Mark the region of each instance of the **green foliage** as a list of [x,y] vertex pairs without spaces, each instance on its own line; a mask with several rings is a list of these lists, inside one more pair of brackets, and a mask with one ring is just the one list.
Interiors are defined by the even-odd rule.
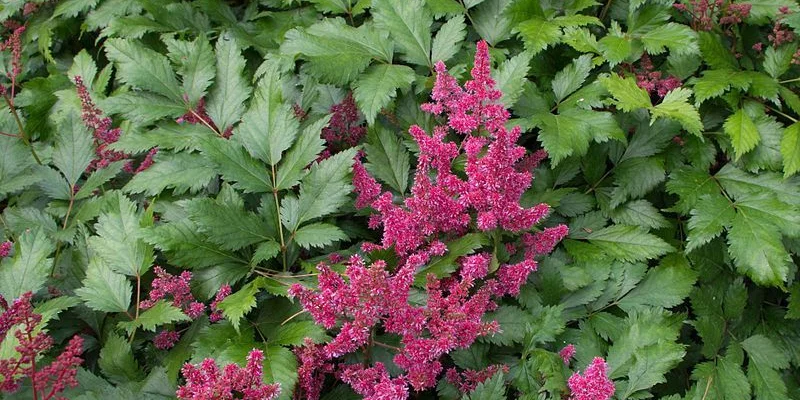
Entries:
[[[2,26],[25,25],[19,75],[11,85],[11,53],[0,51],[0,85],[6,88],[0,111],[0,242],[12,241],[10,254],[0,260],[0,293],[8,302],[31,290],[42,328],[55,338],[54,350],[39,358],[49,362],[75,333],[86,340],[78,386],[63,395],[80,400],[173,398],[184,362],[243,363],[251,348],[264,350],[264,381],[282,383],[282,399],[296,398],[299,362],[293,350],[308,338],[325,344],[337,330],[325,331],[287,295],[291,284],[315,285],[314,266],[334,253],[381,259],[385,252],[363,253],[363,242],[379,242],[381,231],[368,229],[368,210],[355,210],[351,168],[356,155],[399,205],[408,197],[419,151],[406,132],[413,123],[430,132],[445,119],[420,112],[436,81],[434,65],[442,60],[459,83],[465,82],[477,39],[489,43],[492,76],[510,113],[509,129],[519,124],[526,153],[547,152],[522,200],[526,207],[545,202],[552,207],[545,225],[568,224],[570,233],[551,255],[536,258],[538,267],[517,297],[504,299],[484,320],[497,320],[501,330],[442,358],[443,368],[481,370],[493,364],[510,367],[462,394],[441,375],[436,388],[419,396],[449,399],[569,399],[568,377],[598,356],[607,359],[618,399],[783,399],[800,397],[800,289],[797,262],[800,249],[800,68],[796,63],[800,22],[796,2],[754,0],[744,22],[719,25],[728,3],[711,15],[712,29],[701,29],[691,15],[661,0],[544,2],[523,0],[280,0],[244,1],[64,0],[57,2],[11,0],[0,5]],[[423,305],[426,276],[448,277],[458,271],[460,257],[487,250],[492,256],[490,274],[525,257],[523,246],[503,248],[503,233],[493,231],[440,237],[449,250],[417,268],[409,302]],[[218,304],[224,320],[213,323],[204,315],[192,320],[167,297],[146,310],[139,304],[150,294],[154,264],[175,275],[191,270],[191,294],[208,308],[222,285],[231,285],[233,293]],[[322,138],[322,129],[342,127],[331,107],[352,93],[357,109],[349,128],[364,128],[368,135],[348,150]],[[122,136],[107,145],[88,124],[73,82],[80,75],[99,111]],[[392,362],[401,338],[380,331],[372,333],[376,344],[345,363],[383,362],[393,377],[403,372]],[[360,398],[347,385],[331,377],[323,385],[323,399]],[[181,340],[167,352],[154,348],[154,336],[166,330],[181,332]],[[93,160],[110,148],[125,158],[95,170]],[[12,331],[0,345],[0,359],[17,354]],[[774,28],[791,30],[794,39],[775,47]],[[576,346],[576,356],[566,365],[557,354],[567,343]],[[152,148],[159,148],[150,168],[133,173]],[[458,157],[452,167],[463,178],[465,161]],[[25,387],[7,398],[31,398]],[[386,259],[390,272],[403,260]]]

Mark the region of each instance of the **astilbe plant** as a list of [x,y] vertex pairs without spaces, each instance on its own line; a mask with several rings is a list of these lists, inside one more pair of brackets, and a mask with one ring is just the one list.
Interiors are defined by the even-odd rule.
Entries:
[[69,342],[62,353],[49,364],[44,366],[40,364],[40,356],[49,350],[53,345],[53,338],[43,331],[41,326],[42,316],[35,313],[31,302],[33,295],[30,291],[16,299],[10,304],[0,295],[0,306],[4,310],[0,317],[0,343],[9,340],[9,332],[13,332],[17,344],[14,348],[19,355],[6,359],[0,359],[0,392],[15,392],[20,388],[22,380],[27,377],[31,383],[32,395],[34,400],[66,399],[58,395],[67,387],[75,387],[78,383],[76,378],[78,366],[84,362],[80,356],[83,351],[83,339],[76,334]]
[[[346,263],[344,278],[324,263],[319,264],[318,289],[312,290],[296,284],[289,290],[318,323],[328,329],[338,328],[338,332],[328,344],[315,344],[309,340],[296,352],[300,361],[297,398],[317,399],[326,375],[333,374],[367,399],[406,399],[410,390],[421,391],[433,388],[444,369],[442,357],[454,350],[468,348],[480,337],[497,333],[501,328],[497,322],[484,320],[485,313],[497,308],[496,301],[506,295],[516,295],[537,266],[534,256],[548,253],[569,231],[562,225],[531,234],[532,228],[550,211],[546,203],[524,209],[519,200],[532,181],[531,166],[518,168],[526,150],[517,144],[521,128],[506,129],[509,113],[498,101],[502,95],[491,76],[487,43],[480,41],[470,79],[462,89],[440,61],[436,66],[437,75],[431,102],[421,106],[424,111],[444,117],[448,124],[435,127],[431,136],[416,124],[408,130],[420,149],[411,195],[400,204],[369,174],[358,159],[353,166],[357,208],[371,207],[375,212],[370,219],[371,228],[384,227],[381,243],[365,243],[361,249],[368,253],[377,250],[394,251],[398,260],[395,269],[379,258],[368,263],[363,256],[354,255]],[[476,232],[493,236],[499,242],[507,235],[515,238],[503,245],[516,253],[516,239],[522,234],[525,251],[517,262],[493,266],[491,252],[481,252],[460,258],[458,273],[440,279],[429,273],[425,287],[427,299],[424,305],[410,304],[409,299],[416,272],[432,258],[449,252],[445,241]],[[404,373],[390,377],[385,364],[345,364],[342,357],[363,348],[368,352],[375,344],[395,351],[393,361]],[[462,376],[454,369],[446,374],[467,388],[492,375],[498,367],[493,370],[468,372]],[[399,347],[375,341],[376,332],[399,335]],[[466,156],[465,179],[452,169],[453,161],[462,154]],[[464,137],[459,141],[447,140],[451,129]]]
[[233,399],[256,400],[272,400],[280,394],[280,384],[265,384],[262,377],[264,356],[262,350],[254,349],[248,354],[246,366],[243,368],[235,364],[227,364],[221,371],[213,359],[208,358],[197,365],[186,363],[182,369],[182,373],[187,383],[177,388],[177,398],[181,400],[228,400]]

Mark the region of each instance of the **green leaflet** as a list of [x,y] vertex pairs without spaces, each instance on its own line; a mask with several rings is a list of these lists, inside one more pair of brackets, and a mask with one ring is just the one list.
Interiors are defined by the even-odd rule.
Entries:
[[52,259],[48,258],[56,248],[41,229],[33,231],[28,231],[19,237],[19,241],[16,247],[16,253],[13,259],[3,259],[0,270],[0,294],[6,299],[15,299],[29,291],[35,294],[44,286],[51,271]]

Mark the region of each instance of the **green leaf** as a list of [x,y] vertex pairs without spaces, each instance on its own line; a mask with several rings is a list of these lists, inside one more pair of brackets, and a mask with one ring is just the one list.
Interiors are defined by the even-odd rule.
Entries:
[[711,195],[719,193],[719,189],[712,176],[706,170],[684,167],[670,173],[669,178],[666,183],[667,192],[678,195],[679,199],[675,206],[676,209],[683,214],[689,214],[691,210],[695,207],[700,198],[706,195]]
[[742,348],[747,352],[751,362],[762,365],[769,368],[778,369],[782,369],[789,368],[789,364],[790,360],[788,355],[778,347],[767,337],[761,334],[756,334],[741,342]]
[[374,19],[377,28],[388,31],[399,47],[405,54],[405,59],[411,63],[428,67],[433,66],[430,59],[431,49],[431,31],[432,17],[422,0],[412,0],[399,2],[390,0],[373,0],[370,11]]
[[0,265],[0,293],[7,301],[11,301],[30,291],[35,294],[43,287],[50,273],[53,260],[47,257],[54,251],[55,247],[42,230],[38,229],[34,231],[28,230],[21,234],[17,240],[15,254],[13,259],[3,259]]
[[431,56],[431,60],[435,63],[439,61],[445,62],[449,60],[458,53],[466,36],[466,26],[463,14],[459,14],[451,18],[440,27],[432,43]]
[[698,43],[702,56],[703,61],[713,69],[721,69],[738,70],[739,68],[737,61],[730,50],[725,46],[719,34],[710,32],[703,31],[698,33]]
[[744,154],[753,149],[760,142],[760,137],[756,125],[742,107],[733,114],[727,118],[723,126],[725,132],[731,139],[734,150],[735,156],[737,160]]
[[649,95],[645,90],[637,86],[636,81],[632,78],[623,78],[615,74],[611,74],[600,78],[601,82],[613,97],[616,101],[616,106],[623,111],[627,112],[631,112],[641,108],[651,109],[652,105]]
[[102,109],[109,114],[120,114],[134,123],[138,125],[147,125],[165,117],[171,117],[175,118],[181,116],[187,111],[185,106],[163,96],[146,92],[125,92],[106,98],[99,102]]
[[324,149],[324,141],[321,137],[320,133],[324,127],[328,125],[331,117],[326,116],[313,123],[308,125],[303,131],[298,139],[287,153],[277,170],[275,187],[279,190],[284,190],[295,186],[308,172],[306,167],[312,163]]
[[677,55],[692,53],[697,53],[699,49],[697,42],[697,35],[689,26],[672,22],[669,22],[649,31],[641,36],[640,38],[646,52],[652,55],[664,53],[668,47],[670,52]]
[[[610,212],[610,217],[616,224],[633,225],[639,226],[648,229],[656,229],[665,227],[669,224],[665,217],[647,200],[634,200],[624,204]],[[559,210],[563,208],[563,200]]]
[[365,147],[368,162],[365,166],[368,171],[374,176],[387,184],[400,193],[405,193],[407,187],[410,168],[408,152],[402,143],[401,139],[389,131],[380,127],[376,127],[369,130]]
[[92,195],[92,192],[97,188],[114,178],[122,169],[126,163],[126,161],[122,161],[112,162],[106,167],[102,169],[94,171],[86,180],[75,195],[75,200],[87,198]]
[[263,285],[263,278],[257,278],[241,288],[240,290],[226,297],[222,302],[218,303],[218,309],[222,310],[224,316],[232,324],[238,335],[241,319],[256,306],[256,299],[255,295],[260,291]]
[[588,150],[591,139],[587,116],[591,116],[595,113],[581,110],[566,110],[558,114],[552,114],[548,112],[537,114],[532,117],[535,125],[540,128],[539,139],[550,157],[553,167],[571,155],[584,155]]
[[716,364],[712,361],[700,363],[695,368],[692,374],[692,378],[696,379],[698,387],[709,399],[743,400],[747,400],[751,399],[750,392],[751,389],[739,363],[735,363],[727,356],[718,358]]
[[214,54],[210,44],[206,37],[201,35],[197,37],[192,42],[181,40],[169,39],[165,40],[167,47],[168,55],[174,64],[177,65],[177,71],[182,79],[182,89],[188,100],[191,105],[196,105],[200,99],[205,96],[216,75],[215,60]]
[[298,378],[298,374],[297,359],[292,351],[286,347],[271,345],[266,347],[264,354],[264,361],[263,365],[264,379],[269,382],[281,383],[281,393],[277,400],[290,400]]
[[113,271],[130,276],[141,276],[150,268],[154,259],[153,248],[139,239],[143,233],[140,227],[140,217],[136,211],[136,205],[123,195],[117,192],[109,198],[109,209],[99,217],[95,227],[98,236],[89,237],[89,246]]
[[660,238],[645,231],[638,227],[623,225],[614,225],[591,233],[587,237],[590,243],[598,247],[610,256],[619,260],[632,262],[645,260],[663,255],[675,249]]
[[689,233],[687,237],[686,253],[702,246],[721,234],[724,229],[730,226],[736,216],[733,204],[721,194],[717,193],[715,194],[703,196],[692,211],[688,224]]
[[198,224],[199,229],[207,235],[209,241],[218,245],[225,250],[237,250],[253,244],[272,239],[272,228],[268,223],[254,213],[245,210],[241,207],[230,203],[219,197],[216,202],[207,198],[197,198],[187,203],[186,208],[190,219]]
[[73,58],[73,63],[66,75],[73,81],[76,76],[80,76],[86,85],[91,88],[91,84],[94,80],[97,73],[97,67],[93,59],[85,49],[83,49]]
[[178,308],[163,300],[159,300],[151,307],[145,310],[134,321],[123,321],[116,324],[120,328],[126,330],[130,336],[136,329],[140,328],[146,331],[155,332],[157,326],[190,320],[191,319]]
[[88,9],[95,7],[99,0],[66,0],[59,3],[55,9],[52,18],[61,16],[70,17],[74,17],[87,10]]
[[129,341],[112,332],[109,333],[101,350],[98,364],[103,374],[115,381],[122,383],[126,383],[132,381],[137,381],[142,378],[142,373],[136,360],[133,355],[131,345]]
[[288,219],[284,222],[291,231],[295,231],[303,223],[329,214],[334,212],[347,202],[348,194],[352,191],[352,186],[347,178],[352,168],[355,149],[348,149],[312,166],[309,175],[304,178],[300,187],[300,193],[298,199],[298,206],[296,218]]
[[264,164],[254,158],[239,144],[229,140],[209,136],[200,142],[202,152],[217,165],[222,176],[227,182],[233,182],[234,187],[248,193],[267,193],[272,191],[272,183]]
[[559,42],[561,38],[562,32],[558,24],[543,19],[538,17],[533,18],[521,23],[517,27],[519,34],[525,45],[526,49],[531,51],[534,55]]
[[645,277],[634,289],[629,292],[618,302],[618,306],[625,310],[637,307],[646,307],[651,306],[667,308],[673,307],[682,303],[692,290],[698,274],[692,270],[686,258],[679,254],[671,254],[662,259],[658,266],[650,269]]
[[477,385],[475,389],[465,396],[464,398],[470,400],[490,400],[506,398],[506,390],[505,386],[504,375],[502,372],[498,372],[489,379]]
[[94,152],[92,148],[92,136],[86,128],[76,112],[68,112],[63,115],[59,122],[60,127],[56,139],[55,147],[53,153],[53,163],[64,176],[72,188],[80,178],[94,157]]
[[757,194],[763,192],[767,192],[775,194],[780,201],[796,206],[800,206],[800,194],[796,189],[798,184],[800,184],[800,179],[795,177],[788,179],[784,179],[780,174],[771,172],[763,171],[758,175],[748,174],[735,167],[731,163],[727,164],[715,175],[717,180],[721,183],[724,189],[735,197],[750,194]]
[[428,274],[433,274],[437,277],[443,277],[448,275],[455,271],[457,267],[456,260],[460,257],[474,253],[474,251],[488,244],[488,239],[485,235],[478,233],[470,233],[447,243],[448,252],[443,256],[434,258],[415,274],[415,284],[420,286],[425,285]]
[[686,353],[683,346],[675,343],[661,342],[651,346],[649,346],[640,350],[635,353],[634,360],[628,372],[628,384],[625,389],[620,398],[628,398],[633,394],[640,391],[648,389],[657,384],[667,382],[665,375],[682,361]]
[[364,24],[357,28],[349,27],[342,18],[334,18],[321,21],[305,29],[298,28],[290,30],[285,35],[286,39],[281,46],[281,53],[295,55],[302,55],[308,62],[305,67],[311,75],[327,83],[342,85],[350,82],[366,69],[373,59],[386,63],[391,63],[393,56],[393,44],[388,38],[386,34],[377,30],[372,24]]
[[94,310],[108,313],[117,312],[127,312],[130,306],[132,291],[132,285],[125,276],[117,273],[107,266],[103,264],[99,258],[92,258],[90,261],[86,271],[86,276],[82,282],[83,286],[75,291],[88,307]]
[[796,122],[786,128],[780,143],[780,150],[783,160],[784,177],[788,178],[790,176],[800,171],[800,123]]
[[693,134],[702,137],[703,126],[700,115],[697,109],[688,102],[689,96],[690,98],[693,92],[689,89],[681,87],[668,92],[661,103],[650,109],[653,119],[662,117],[675,120],[681,123],[684,129]]
[[512,107],[516,102],[522,93],[524,88],[524,84],[527,80],[527,74],[530,68],[530,63],[532,56],[529,52],[522,52],[503,62],[494,75],[497,87],[503,94],[499,101],[508,108]]
[[173,189],[174,194],[181,194],[188,191],[195,193],[205,187],[216,175],[213,165],[204,157],[196,153],[183,152],[175,154],[168,154],[160,152],[152,166],[136,175],[124,186],[123,190],[128,193],[143,193],[150,196],[158,195],[167,189]]
[[360,109],[363,111],[368,123],[373,124],[376,117],[383,107],[387,106],[396,95],[397,90],[401,89],[403,90],[408,89],[415,78],[414,72],[410,67],[401,65],[381,64],[370,66],[353,84],[354,92],[354,97]]
[[244,112],[244,103],[250,96],[251,89],[242,75],[246,63],[244,57],[242,57],[239,45],[228,33],[223,33],[218,40],[215,47],[217,75],[216,81],[211,90],[206,108],[208,114],[220,131],[224,132],[238,122]]
[[291,106],[282,102],[281,78],[276,68],[271,68],[259,82],[252,104],[242,118],[241,124],[237,126],[233,137],[244,145],[245,149],[253,156],[271,165],[277,165],[282,157],[282,153],[290,147],[296,138],[299,128],[299,124],[293,113]]
[[765,71],[773,78],[778,78],[788,71],[792,64],[791,63],[796,47],[791,45],[777,47],[769,46],[764,52],[764,59],[763,66]]
[[750,80],[747,75],[740,72],[727,69],[703,70],[702,77],[694,79],[694,83],[693,87],[695,94],[695,101],[698,105],[709,99],[721,96],[733,87],[742,90],[747,90],[750,85]]
[[645,195],[663,181],[666,175],[662,160],[658,157],[638,157],[628,159],[619,163],[614,173],[615,178],[614,181],[615,187],[611,193],[610,206],[615,208],[630,198],[638,198]]
[[180,220],[158,225],[152,228],[147,229],[146,240],[155,245],[166,255],[171,264],[178,265],[183,265],[195,268],[203,268],[215,266],[219,266],[229,270],[234,270],[248,264],[247,260],[241,258],[232,252],[220,249],[218,245],[210,242],[205,236],[200,233],[200,229],[197,224],[187,218],[182,218]]
[[301,247],[307,249],[314,247],[325,247],[337,241],[347,240],[348,236],[340,229],[337,226],[325,223],[315,223],[302,226],[294,233],[294,241]]
[[271,259],[280,254],[281,250],[280,244],[275,241],[268,241],[260,244],[257,248],[253,255],[251,262],[251,264],[255,265],[263,261]]
[[749,277],[759,285],[772,286],[781,286],[788,276],[790,258],[781,241],[781,235],[772,224],[761,221],[740,210],[737,214],[728,232],[728,250],[738,270]]
[[144,89],[164,96],[176,102],[182,102],[182,91],[168,60],[165,56],[128,39],[111,38],[105,42],[106,55],[111,61],[117,64],[118,72],[117,76],[125,83],[136,88]]
[[632,49],[632,44],[629,37],[608,35],[597,41],[597,48],[601,51],[603,56],[609,63],[612,67],[626,60],[630,56]]

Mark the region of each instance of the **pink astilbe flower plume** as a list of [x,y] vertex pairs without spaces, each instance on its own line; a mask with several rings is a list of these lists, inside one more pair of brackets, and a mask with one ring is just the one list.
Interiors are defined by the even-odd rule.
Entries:
[[15,392],[20,386],[22,380],[27,377],[31,380],[31,385],[37,398],[47,400],[59,400],[66,399],[58,395],[68,387],[75,387],[78,383],[76,379],[77,369],[84,361],[81,357],[83,340],[80,336],[74,336],[60,355],[48,365],[37,364],[37,358],[52,347],[54,340],[39,327],[43,317],[33,312],[31,301],[33,296],[31,292],[27,292],[10,304],[0,295],[0,306],[4,310],[0,317],[0,342],[5,341],[10,331],[15,328],[14,335],[19,344],[14,348],[19,355],[6,359],[0,359],[0,392]]
[[[533,257],[549,252],[566,233],[566,227],[549,228],[540,234],[530,234],[527,246],[536,250],[518,254],[516,261],[492,266],[492,253],[480,251],[456,260],[458,268],[452,275],[441,278],[428,274],[423,304],[409,302],[409,297],[417,274],[432,258],[448,254],[447,242],[471,232],[480,235],[490,231],[503,231],[510,235],[528,233],[550,211],[546,203],[525,209],[520,204],[521,195],[531,186],[532,171],[547,155],[539,151],[522,164],[526,149],[516,144],[521,132],[519,126],[509,130],[505,125],[511,115],[499,101],[502,95],[492,78],[487,43],[479,42],[471,78],[462,88],[441,63],[437,63],[432,102],[422,105],[423,111],[443,117],[448,122],[428,132],[415,125],[408,130],[420,149],[410,195],[396,203],[394,193],[383,190],[379,182],[368,173],[357,156],[353,169],[357,208],[374,211],[369,220],[370,229],[383,228],[381,243],[363,243],[361,248],[363,252],[394,251],[397,261],[394,267],[379,259],[369,262],[358,254],[345,263],[345,271],[342,276],[325,263],[318,264],[318,287],[314,290],[295,284],[288,290],[319,325],[338,331],[330,342],[318,345],[310,341],[296,351],[300,363],[298,388],[304,399],[318,399],[326,375],[333,374],[367,399],[406,399],[411,389],[418,392],[432,388],[444,371],[443,357],[452,351],[469,347],[479,338],[498,332],[501,328],[497,322],[485,320],[485,314],[497,308],[496,300],[507,295],[516,295],[538,265]],[[386,345],[395,352],[393,362],[403,373],[390,376],[383,364],[365,365],[343,364],[343,356],[375,345],[375,332],[399,336],[398,347]],[[492,374],[466,374],[465,388]],[[466,162],[463,174],[453,171],[454,161],[462,156]]]
[[583,375],[576,372],[569,378],[568,383],[571,393],[570,400],[607,400],[611,398],[615,391],[614,383],[607,377],[607,366],[605,360],[599,357],[595,357],[590,365],[586,367]]
[[3,258],[8,256],[13,248],[13,243],[10,241],[7,241],[0,243],[0,258]]
[[179,400],[228,400],[233,399],[256,400],[271,400],[277,398],[280,393],[280,384],[265,384],[262,377],[264,356],[262,350],[254,349],[248,354],[246,366],[243,368],[235,364],[228,364],[221,371],[213,359],[208,358],[197,365],[186,363],[180,371],[187,383],[179,387],[176,394]]

